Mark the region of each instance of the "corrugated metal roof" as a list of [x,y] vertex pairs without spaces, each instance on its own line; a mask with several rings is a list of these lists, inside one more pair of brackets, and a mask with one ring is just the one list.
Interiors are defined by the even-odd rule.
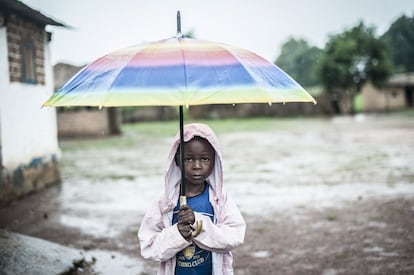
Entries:
[[43,26],[48,25],[52,25],[57,26],[66,27],[66,25],[56,20],[44,15],[37,10],[33,9],[21,2],[16,0],[0,0],[0,13],[7,17],[7,14],[14,13],[18,14],[21,16],[38,23]]
[[405,73],[397,74],[393,75],[389,80],[387,84],[392,87],[397,87],[414,86],[414,72],[407,72],[409,73]]

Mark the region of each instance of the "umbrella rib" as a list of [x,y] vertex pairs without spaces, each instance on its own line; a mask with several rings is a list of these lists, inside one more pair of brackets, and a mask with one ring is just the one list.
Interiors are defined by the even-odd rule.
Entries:
[[[263,81],[256,81],[260,79],[262,79],[257,77],[256,73],[255,73],[249,69],[249,67],[245,65],[245,62],[239,58],[237,54],[234,53],[230,46],[223,44],[221,44],[222,47],[236,59],[239,63],[243,65],[243,68],[245,68],[247,72],[248,72],[250,76],[252,76],[256,83],[264,84]],[[271,97],[269,97],[269,102],[272,102]]]
[[[271,88],[272,86],[268,84],[267,84],[262,80],[263,78],[257,75],[257,73],[251,70],[250,70],[249,66],[246,66],[245,61],[240,59],[237,54],[235,54],[231,48],[233,47],[225,44],[221,44],[221,46],[229,52],[239,63],[243,65],[243,66],[254,79],[256,82],[261,84],[263,89],[260,90],[266,91],[267,87]],[[285,78],[286,77],[294,83],[296,83],[297,86],[302,89],[302,92],[306,94],[311,100],[315,105],[317,103],[316,102],[312,96],[298,83],[291,77],[282,70],[279,68],[280,71],[285,74]],[[269,97],[268,103],[271,104],[269,103],[275,102],[271,95],[268,92],[266,93]],[[287,102],[292,101],[285,97],[283,97],[281,101],[283,102]],[[252,52],[250,52],[260,58],[264,59],[263,58]],[[268,60],[267,62],[271,64]]]

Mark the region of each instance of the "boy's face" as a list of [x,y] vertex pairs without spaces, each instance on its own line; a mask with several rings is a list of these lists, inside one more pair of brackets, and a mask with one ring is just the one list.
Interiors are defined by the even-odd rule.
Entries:
[[[194,138],[186,143],[184,147],[184,158],[185,180],[186,186],[190,187],[192,185],[196,187],[195,185],[203,185],[208,176],[210,175],[214,167],[215,155],[214,150],[207,140],[200,138]],[[180,165],[179,156],[179,151],[177,154],[176,161],[178,166]]]

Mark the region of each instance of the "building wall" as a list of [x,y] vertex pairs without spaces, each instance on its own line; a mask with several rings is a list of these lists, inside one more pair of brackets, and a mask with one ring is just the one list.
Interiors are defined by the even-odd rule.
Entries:
[[[2,156],[1,152],[2,144],[2,138],[3,134],[2,125],[2,116],[4,116],[4,112],[2,106],[2,96],[4,92],[3,90],[7,85],[9,77],[8,63],[7,56],[8,58],[7,49],[7,35],[6,28],[4,27],[0,27],[0,166],[2,163]],[[0,167],[0,172],[1,170],[1,165]]]
[[86,110],[70,111],[60,112],[58,115],[58,131],[59,137],[84,137],[103,136],[111,134],[111,132],[108,117],[108,109],[106,108],[100,109],[96,108],[93,110]]
[[[58,111],[57,115],[58,125],[58,136],[63,138],[68,137],[100,137],[110,135],[121,134],[122,114],[120,108],[107,108],[99,109],[96,107],[92,108],[84,107],[77,107],[79,108],[62,109]],[[58,63],[53,67],[54,75],[54,91],[61,87],[64,83],[74,76],[84,66],[79,66],[79,67],[63,63]]]
[[405,99],[405,94],[404,89],[400,88],[385,88],[382,90],[375,88],[371,83],[367,83],[363,88],[361,92],[362,92],[362,98],[363,110],[369,112],[382,111],[395,110],[399,109],[404,108],[406,104]]
[[[1,141],[1,159],[2,163],[0,177],[0,203],[6,202],[60,180],[58,160],[59,156],[59,151],[57,137],[56,112],[54,108],[41,108],[43,102],[53,93],[53,76],[50,62],[47,32],[43,31],[41,35],[42,43],[42,55],[37,57],[36,61],[43,64],[42,69],[37,68],[38,78],[38,84],[29,84],[20,82],[18,77],[19,73],[19,66],[12,66],[9,61],[14,61],[9,59],[7,41],[9,37],[5,27],[0,27],[0,113]],[[28,25],[20,24],[22,28]],[[36,49],[37,54],[41,51]]]
[[45,57],[44,41],[44,28],[31,23],[13,14],[8,18],[7,29],[7,38],[10,79],[11,82],[20,82],[22,77],[22,70],[21,66],[22,62],[22,43],[29,42],[33,45],[33,48],[35,57],[36,83],[43,85],[45,84],[45,65],[44,61]]

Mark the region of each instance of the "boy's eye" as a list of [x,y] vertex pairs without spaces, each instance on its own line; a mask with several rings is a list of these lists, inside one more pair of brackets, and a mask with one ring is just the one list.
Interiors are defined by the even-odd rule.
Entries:
[[[210,158],[208,157],[204,157],[200,158],[200,161],[203,162],[209,162],[210,160]],[[184,162],[190,162],[194,161],[194,158],[192,157],[187,157],[183,159],[186,161]]]

